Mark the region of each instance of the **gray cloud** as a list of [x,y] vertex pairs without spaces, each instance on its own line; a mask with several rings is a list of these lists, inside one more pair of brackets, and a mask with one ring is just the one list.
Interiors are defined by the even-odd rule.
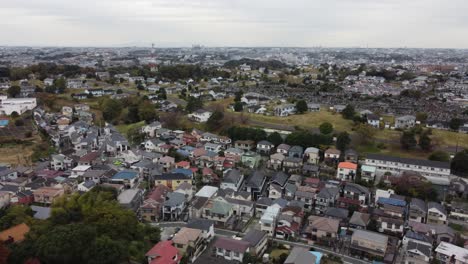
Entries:
[[468,18],[464,12],[468,9],[468,2],[464,0],[332,0],[325,1],[311,0],[117,0],[82,0],[78,1],[64,0],[0,0],[0,24],[2,35],[0,45],[55,45],[78,46],[112,46],[128,43],[155,43],[162,46],[187,46],[196,43],[212,46],[331,46],[414,47],[443,47],[468,48]]

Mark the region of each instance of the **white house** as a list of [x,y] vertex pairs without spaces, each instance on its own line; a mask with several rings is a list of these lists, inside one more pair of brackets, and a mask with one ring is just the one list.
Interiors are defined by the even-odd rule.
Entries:
[[89,181],[84,181],[78,185],[77,190],[83,192],[87,192],[89,191],[96,186],[96,182],[92,180],[87,180]]
[[296,112],[296,108],[294,104],[285,104],[277,106],[274,109],[274,113],[276,116],[280,116],[282,117],[291,115],[295,113]]
[[395,118],[395,128],[402,129],[412,128],[416,123],[416,117],[411,115],[405,115],[407,116],[403,116]]
[[188,115],[188,117],[192,119],[197,122],[203,123],[208,121],[208,120],[211,116],[213,113],[209,111],[201,109],[198,110]]
[[19,113],[17,114],[22,114],[27,111],[33,109],[37,106],[37,102],[36,98],[8,98],[7,96],[1,95],[0,96],[0,115],[10,115],[14,112]]
[[435,249],[436,255],[437,260],[438,260],[442,263],[464,264],[467,264],[468,262],[467,258],[468,254],[468,249],[460,247],[457,246],[446,242],[441,242],[437,248]]
[[278,204],[274,204],[272,205],[267,207],[267,208],[262,216],[260,220],[261,230],[261,231],[265,231],[269,236],[274,236],[274,231],[276,227],[276,224],[277,218],[280,212],[281,208]]
[[53,85],[54,79],[50,78],[46,78],[45,80],[44,78],[44,82],[43,80],[45,86],[51,86]]
[[381,127],[380,126],[380,117],[374,114],[368,114],[367,117],[367,123],[371,126],[377,128]]

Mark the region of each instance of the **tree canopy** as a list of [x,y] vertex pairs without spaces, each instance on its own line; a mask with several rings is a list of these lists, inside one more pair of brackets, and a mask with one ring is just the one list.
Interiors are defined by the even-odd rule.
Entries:
[[97,186],[83,195],[76,194],[65,196],[53,204],[51,216],[48,220],[40,221],[33,225],[25,240],[14,249],[10,258],[10,263],[22,263],[32,257],[36,257],[43,263],[110,263],[118,263],[131,260],[141,262],[145,260],[144,254],[153,245],[159,241],[159,229],[139,223],[134,212],[122,208],[116,201],[116,192],[110,189]]
[[213,131],[221,127],[221,122],[223,121],[224,117],[224,113],[220,111],[214,111],[212,115],[209,118],[206,123],[206,126],[209,131]]
[[452,160],[451,165],[452,174],[464,177],[468,177],[468,150],[464,150],[457,153],[456,154]]
[[402,148],[407,150],[411,149],[415,147],[417,143],[414,132],[410,131],[404,131],[401,136],[400,141],[401,146]]
[[326,122],[322,123],[319,127],[319,129],[321,133],[327,135],[325,134],[329,134],[333,132],[333,126],[332,124],[328,122]]
[[336,141],[336,145],[337,149],[338,149],[343,152],[347,149],[348,145],[351,143],[351,139],[348,133],[346,132],[341,132],[338,136]]
[[14,85],[7,89],[8,96],[13,98],[18,96],[21,92],[21,88],[19,86],[15,85]]
[[351,105],[347,105],[343,110],[341,113],[343,117],[343,118],[348,119],[350,120],[354,118],[355,112],[355,110],[353,106]]
[[297,113],[301,114],[307,112],[308,108],[307,103],[306,104],[305,100],[300,100],[296,102],[296,109]]
[[267,138],[268,142],[269,141],[276,146],[281,145],[279,144],[283,143],[283,139],[281,135],[277,132],[274,132],[270,134]]
[[444,151],[438,150],[430,154],[431,155],[427,158],[430,160],[435,161],[448,162],[450,159],[450,157],[448,153]]

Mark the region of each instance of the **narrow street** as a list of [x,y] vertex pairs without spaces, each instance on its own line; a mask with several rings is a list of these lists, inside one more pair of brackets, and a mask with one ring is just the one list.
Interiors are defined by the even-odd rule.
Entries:
[[[341,258],[344,263],[359,264],[366,264],[370,262],[359,259],[336,252],[330,249],[325,248],[321,246],[314,245],[310,245],[303,243],[286,241],[281,239],[270,238],[272,241],[292,246],[297,246],[307,248],[313,247],[315,250],[325,254],[329,254],[337,256]],[[151,225],[153,225],[162,228],[174,228],[187,226],[185,222],[162,222],[160,223],[155,223]],[[215,236],[232,237],[241,233],[224,229],[215,228]],[[244,235],[243,233],[240,234]]]

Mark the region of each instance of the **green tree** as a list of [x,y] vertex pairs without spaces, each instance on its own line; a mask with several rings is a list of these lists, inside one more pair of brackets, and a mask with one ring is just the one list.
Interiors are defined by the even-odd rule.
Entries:
[[349,120],[353,119],[353,118],[355,114],[355,110],[353,106],[351,105],[347,105],[343,110],[341,113],[343,117],[344,118]]
[[333,131],[333,126],[332,124],[328,122],[326,122],[322,123],[319,127],[319,129],[322,134],[327,134],[325,135],[332,133]]
[[144,141],[145,137],[144,133],[141,131],[141,127],[139,126],[134,126],[127,131],[127,137],[130,143],[135,144],[133,145],[138,145],[142,143]]
[[158,99],[163,100],[167,100],[167,93],[165,89],[164,88],[160,88],[162,89],[159,89]]
[[203,107],[203,102],[200,98],[196,98],[191,96],[189,96],[186,107],[186,111],[190,113],[195,111]]
[[426,151],[430,151],[432,147],[431,140],[431,139],[426,131],[425,131],[420,135],[419,140],[419,145],[421,148],[422,149]]
[[209,131],[213,131],[219,128],[221,125],[224,118],[224,113],[220,111],[214,111],[213,113],[207,121],[206,124],[206,126]]
[[235,95],[234,101],[237,102],[241,102],[241,99],[243,95],[243,91],[241,90],[240,90],[236,92]]
[[462,120],[458,118],[452,118],[449,123],[449,128],[453,130],[454,131],[458,131],[460,127],[462,124]]
[[281,135],[277,132],[274,132],[270,134],[267,138],[267,140],[276,146],[281,145],[279,144],[283,143],[283,139]]
[[0,219],[0,228],[3,230],[19,224],[31,221],[33,214],[33,212],[29,206],[18,205],[14,205],[10,207],[9,207],[4,214]]
[[20,86],[14,85],[9,88],[8,87],[7,93],[9,97],[14,98],[18,96],[21,92],[21,88],[19,87]]
[[467,177],[468,175],[468,150],[464,150],[459,152],[455,154],[454,158],[452,159],[451,166],[451,170],[454,175],[462,176],[463,177]]
[[102,102],[100,106],[102,113],[103,111],[103,116],[105,120],[110,122],[113,121],[118,117],[119,117],[123,108],[121,102],[113,99],[107,98],[105,98]]
[[308,108],[307,103],[306,104],[305,100],[300,100],[296,102],[296,111],[300,114],[307,112]]
[[430,154],[431,155],[427,158],[430,160],[435,161],[448,162],[450,159],[450,157],[448,153],[444,151],[438,150]]
[[59,78],[54,80],[54,85],[52,86],[55,86],[57,92],[61,94],[64,93],[64,92],[66,88],[66,80],[62,77],[63,78]]
[[417,143],[415,136],[415,134],[411,131],[404,131],[401,136],[400,141],[401,146],[402,148],[407,150],[411,149],[415,147]]
[[416,114],[416,120],[422,122],[420,123],[425,123],[428,117],[427,113],[423,112],[419,112],[417,113]]
[[351,143],[351,139],[348,133],[346,132],[341,132],[338,136],[336,141],[336,145],[337,149],[338,149],[343,152],[347,149],[348,145]]
[[149,101],[145,101],[139,105],[139,116],[140,120],[143,120],[147,122],[148,123],[156,119],[157,119],[157,113],[155,108],[153,104],[152,105]]
[[364,144],[368,144],[373,142],[375,134],[376,134],[376,129],[373,127],[367,124],[365,124],[359,123],[355,128],[356,136],[360,143]]
[[243,110],[243,103],[241,102],[235,102],[234,105],[234,111],[238,112],[242,112]]

